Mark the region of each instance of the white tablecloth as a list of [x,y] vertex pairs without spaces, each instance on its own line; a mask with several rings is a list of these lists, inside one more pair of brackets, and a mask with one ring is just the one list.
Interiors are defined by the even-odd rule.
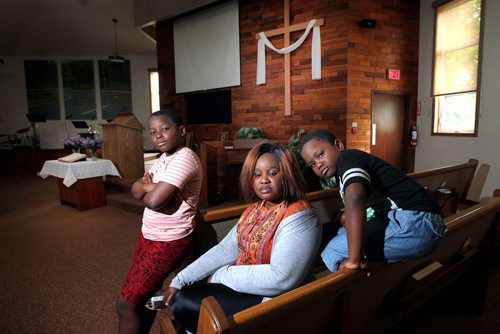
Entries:
[[49,176],[53,176],[63,178],[63,184],[69,187],[77,181],[77,180],[107,175],[112,175],[121,177],[118,171],[111,160],[103,159],[96,160],[91,160],[68,163],[55,160],[49,160],[45,162],[39,174],[43,179]]

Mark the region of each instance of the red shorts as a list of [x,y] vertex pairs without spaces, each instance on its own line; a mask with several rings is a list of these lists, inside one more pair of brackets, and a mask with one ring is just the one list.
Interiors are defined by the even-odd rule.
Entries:
[[136,248],[132,266],[121,289],[121,295],[127,303],[137,305],[143,303],[156,292],[161,289],[164,281],[172,272],[185,258],[188,254],[192,241],[192,236],[191,234],[181,239],[167,242],[149,240],[144,238],[141,231]]

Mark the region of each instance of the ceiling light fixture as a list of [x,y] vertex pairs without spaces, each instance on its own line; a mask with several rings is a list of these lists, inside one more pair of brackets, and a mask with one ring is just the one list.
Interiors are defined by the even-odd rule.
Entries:
[[109,55],[108,60],[115,63],[121,63],[125,62],[125,58],[123,57],[118,55],[117,42],[117,31],[116,26],[118,22],[118,20],[114,18],[113,17],[114,27],[114,34],[115,50],[115,54],[112,56],[110,56]]

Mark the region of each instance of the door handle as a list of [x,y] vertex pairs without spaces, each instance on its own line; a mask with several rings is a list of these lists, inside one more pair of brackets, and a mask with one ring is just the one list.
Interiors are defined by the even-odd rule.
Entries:
[[372,124],[372,144],[373,146],[376,145],[376,124]]

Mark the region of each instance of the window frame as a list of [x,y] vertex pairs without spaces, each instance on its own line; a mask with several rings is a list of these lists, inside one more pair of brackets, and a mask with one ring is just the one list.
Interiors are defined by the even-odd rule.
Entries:
[[[479,0],[481,5],[480,21],[479,30],[480,28],[478,47],[478,58],[476,84],[476,89],[466,91],[454,92],[446,94],[434,95],[435,78],[436,54],[437,26],[438,17],[437,12],[439,7],[453,2],[463,1],[461,0],[438,0],[433,2],[432,6],[434,9],[433,49],[432,60],[431,91],[432,111],[431,136],[436,136],[472,137],[478,137],[478,127],[480,112],[480,103],[481,81],[483,45],[485,2],[484,0]],[[474,114],[475,112],[474,127],[473,132],[469,133],[463,132],[441,132],[437,129],[435,124],[440,118],[440,110],[436,107],[439,102],[438,99],[442,97],[470,93],[475,92],[476,96],[475,107]]]

